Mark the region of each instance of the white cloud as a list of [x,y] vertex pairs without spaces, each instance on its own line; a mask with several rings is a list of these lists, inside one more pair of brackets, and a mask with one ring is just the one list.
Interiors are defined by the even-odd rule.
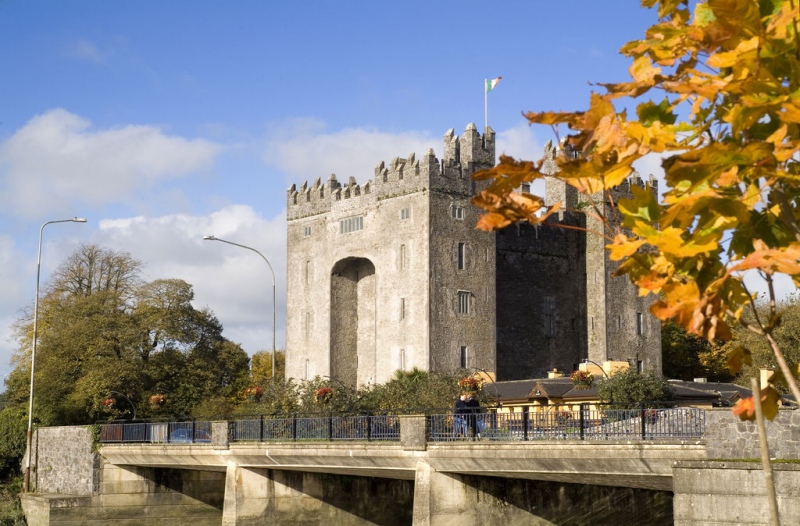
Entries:
[[129,252],[133,257],[146,263],[143,274],[147,281],[172,278],[182,279],[193,285],[195,293],[194,305],[198,308],[209,307],[223,323],[225,336],[241,345],[250,353],[271,348],[272,334],[272,276],[266,262],[256,252],[223,243],[203,240],[203,235],[210,235],[253,248],[265,256],[274,271],[276,295],[276,346],[281,349],[285,341],[286,224],[284,211],[272,219],[261,218],[250,206],[236,205],[221,209],[207,216],[195,216],[179,214],[157,217],[135,217],[102,221],[95,242],[110,249]]
[[66,56],[81,60],[86,60],[98,64],[103,64],[111,54],[110,52],[103,52],[92,42],[83,39],[79,39],[70,43],[65,50]]
[[332,133],[324,133],[324,123],[311,119],[299,119],[291,122],[281,128],[280,136],[273,135],[262,157],[266,163],[279,169],[285,174],[287,184],[300,184],[304,181],[313,182],[317,177],[324,181],[332,174],[336,174],[339,181],[345,181],[352,176],[361,184],[374,178],[374,169],[382,160],[388,164],[394,157],[405,157],[414,152],[418,159],[431,147],[437,152],[437,157],[441,157],[442,139],[421,132],[410,132],[393,134],[370,129],[351,128]]
[[200,139],[190,140],[165,134],[157,127],[132,125],[106,130],[95,130],[88,120],[61,109],[55,109],[33,118],[0,146],[0,205],[6,210],[25,217],[36,217],[40,209],[47,209],[52,215],[72,214],[75,206],[103,205],[130,200],[132,193],[164,180],[182,177],[210,167],[221,149],[219,145]]

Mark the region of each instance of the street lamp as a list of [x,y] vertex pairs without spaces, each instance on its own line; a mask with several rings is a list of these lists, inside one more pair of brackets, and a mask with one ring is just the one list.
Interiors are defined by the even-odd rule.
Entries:
[[23,488],[25,494],[29,491],[31,459],[32,455],[32,435],[33,413],[35,362],[37,342],[37,329],[39,297],[40,279],[41,257],[42,241],[44,229],[48,224],[69,222],[82,223],[87,223],[85,218],[74,217],[70,219],[56,220],[46,222],[41,226],[38,247],[36,289],[34,310],[31,369],[29,404],[27,436],[27,454]]
[[273,305],[272,320],[272,376],[271,380],[273,384],[275,380],[276,363],[275,348],[275,318],[276,304],[275,299],[276,295],[275,278],[274,272],[270,263],[266,257],[260,252],[254,248],[244,245],[218,238],[212,235],[208,235],[203,237],[204,240],[217,241],[240,247],[255,252],[266,262],[271,274],[272,280],[272,301]]
[[[591,360],[587,359],[583,359],[583,363],[590,363],[594,365],[599,368],[607,380],[610,380],[610,376],[606,372],[604,368],[599,364]],[[609,403],[613,405],[613,389],[610,383],[609,386]]]

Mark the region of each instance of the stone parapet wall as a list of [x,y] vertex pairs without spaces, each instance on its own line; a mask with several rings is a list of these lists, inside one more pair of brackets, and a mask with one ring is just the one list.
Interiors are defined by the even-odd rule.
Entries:
[[[675,525],[693,526],[766,524],[770,523],[769,503],[767,499],[764,475],[760,462],[678,462],[673,469],[674,491],[673,508]],[[780,524],[787,525],[800,524],[800,464],[773,464],[773,479],[778,503]]]
[[99,481],[99,468],[100,456],[92,449],[92,432],[90,427],[65,426],[63,427],[47,427],[37,429],[32,442],[33,456],[32,466],[35,470],[31,476],[33,486],[38,493],[81,495],[91,495],[97,492]]
[[[760,458],[760,449],[758,433],[755,423],[742,421],[727,408],[707,410],[706,415],[706,430],[705,435],[708,459],[751,459]],[[788,459],[800,459],[800,411],[788,409],[782,409],[773,421],[766,421],[767,440],[769,445],[769,458]]]

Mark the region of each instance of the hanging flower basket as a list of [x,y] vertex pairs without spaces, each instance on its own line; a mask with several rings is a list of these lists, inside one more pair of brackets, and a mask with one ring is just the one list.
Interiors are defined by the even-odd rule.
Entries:
[[153,409],[157,409],[164,406],[166,399],[165,395],[161,394],[154,394],[148,398],[148,402]]
[[102,403],[103,407],[108,408],[112,407],[116,402],[117,401],[113,398],[108,398],[102,401]]
[[587,390],[591,388],[593,383],[593,378],[594,378],[592,374],[581,370],[576,370],[571,374],[570,379],[572,380],[574,388],[577,390]]
[[257,386],[249,387],[244,389],[243,393],[246,400],[256,402],[260,401],[263,395],[263,391],[261,387]]
[[477,378],[471,377],[465,377],[459,380],[458,384],[462,391],[467,392],[477,392],[480,388],[480,382]]
[[334,390],[330,387],[322,387],[314,390],[314,398],[316,402],[321,403],[327,403],[333,398],[334,394]]

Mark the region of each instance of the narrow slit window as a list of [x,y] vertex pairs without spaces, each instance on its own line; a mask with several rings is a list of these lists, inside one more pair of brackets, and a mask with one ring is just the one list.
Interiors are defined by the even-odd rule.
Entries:
[[470,313],[470,298],[471,294],[467,291],[458,291],[458,303],[457,308],[458,314],[466,315]]
[[465,243],[461,242],[462,243],[458,243],[457,252],[457,266],[458,270],[464,270],[466,266],[466,256]]

